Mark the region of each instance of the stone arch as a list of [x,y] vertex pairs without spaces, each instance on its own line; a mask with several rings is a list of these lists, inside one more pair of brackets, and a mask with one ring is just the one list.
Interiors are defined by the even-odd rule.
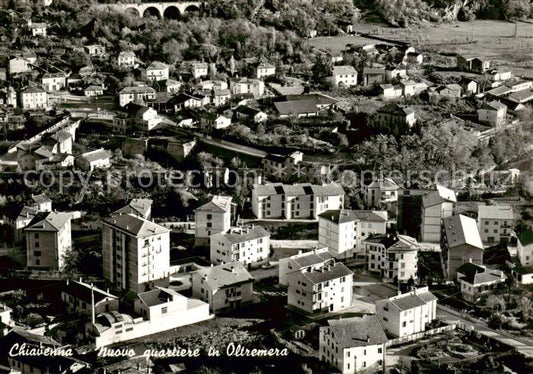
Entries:
[[198,6],[193,4],[194,5],[189,5],[185,8],[184,13],[200,14],[201,10]]
[[179,10],[177,6],[172,5],[170,6],[169,6],[165,9],[163,14],[164,18],[171,19],[179,19],[181,15],[180,11]]
[[150,6],[146,8],[143,13],[143,17],[145,18],[153,16],[160,19],[162,17],[161,13],[159,9],[153,6]]
[[127,13],[137,17],[141,17],[141,14],[138,8],[134,7],[126,7],[125,10]]

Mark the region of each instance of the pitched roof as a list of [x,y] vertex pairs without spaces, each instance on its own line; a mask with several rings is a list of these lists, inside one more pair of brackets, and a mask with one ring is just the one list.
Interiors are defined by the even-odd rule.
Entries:
[[533,229],[526,229],[528,230],[524,230],[518,233],[517,234],[518,239],[523,246],[529,245],[529,244],[533,243]]
[[227,233],[221,233],[215,234],[211,236],[211,240],[217,240],[221,238],[224,238],[232,244],[242,243],[261,238],[270,237],[270,233],[260,226],[256,226],[250,229],[248,228],[244,228],[239,231],[231,231]]
[[327,250],[314,250],[297,255],[290,257],[290,261],[296,264],[300,269],[303,268],[314,265],[321,264],[325,262],[334,258],[333,254]]
[[309,183],[297,184],[292,185],[279,183],[272,183],[265,185],[257,185],[253,187],[258,196],[285,194],[290,196],[305,195],[333,196],[336,195],[344,195],[343,187],[337,184],[313,185]]
[[483,246],[477,225],[476,220],[472,218],[460,214],[449,217],[443,219],[443,223],[445,230],[449,248],[450,248],[466,244],[479,248],[483,251]]
[[363,70],[363,74],[366,75],[368,74],[373,75],[385,75],[385,68],[379,68],[365,67]]
[[205,280],[212,290],[222,288],[233,286],[244,283],[253,282],[254,278],[250,275],[244,266],[239,262],[233,262],[231,263],[208,267],[195,271]]
[[37,204],[47,203],[52,201],[45,193],[41,193],[43,194],[33,195],[32,196],[33,201]]
[[357,220],[357,216],[350,210],[346,209],[340,210],[329,210],[324,212],[319,215],[319,217],[330,221],[334,223],[339,224],[349,222],[353,222]]
[[153,200],[149,199],[144,199],[138,198],[140,199],[134,199],[127,205],[113,212],[112,214],[119,214],[130,213],[142,216],[143,218],[151,207]]
[[456,272],[465,275],[469,275],[474,274],[478,272],[484,271],[484,267],[478,265],[471,262],[467,262],[463,264],[458,268],[457,268]]
[[499,270],[494,270],[486,268],[481,268],[480,272],[471,273],[459,279],[463,281],[473,285],[480,285],[497,281],[503,282],[506,278],[503,272]]
[[357,75],[357,72],[353,66],[348,65],[345,65],[341,66],[334,66],[333,69],[333,75]]
[[438,300],[439,299],[428,290],[419,291],[421,290],[417,290],[406,293],[386,299],[386,300],[400,311],[404,311],[412,309],[421,306],[425,305],[429,302]]
[[399,187],[397,183],[393,180],[390,178],[386,177],[384,178],[376,179],[367,187],[370,188],[378,188],[381,190],[395,190],[399,189]]
[[494,205],[490,206],[478,205],[478,219],[502,219],[513,220],[514,216],[513,210],[512,206],[508,205]]
[[377,113],[383,113],[400,116],[404,116],[409,114],[413,112],[414,111],[410,108],[403,108],[398,105],[398,104],[394,103],[390,103],[382,107],[377,110]]
[[318,284],[327,281],[354,274],[348,267],[342,263],[338,262],[333,265],[327,265],[324,269],[320,270],[313,269],[310,271],[305,271],[300,273],[313,284]]
[[159,61],[154,61],[148,66],[147,70],[161,70],[168,69],[168,66],[163,63]]
[[37,214],[33,220],[29,224],[24,230],[31,231],[49,231],[56,232],[60,230],[72,217],[72,213],[56,212],[49,212],[45,213]]
[[[77,299],[84,301],[90,304],[92,299],[91,292],[91,286],[92,285],[76,281],[69,281],[63,286],[62,291],[68,294],[73,296]],[[111,294],[96,287],[92,287],[95,303],[107,298],[117,299],[117,296]]]
[[482,109],[496,110],[497,111],[502,110],[507,108],[507,106],[498,101],[494,100],[493,101],[486,103],[482,106]]
[[403,251],[409,251],[418,250],[419,245],[416,239],[409,236],[403,235],[379,234],[375,234],[370,236],[364,241],[367,242],[374,243],[383,245],[387,249],[398,252]]
[[157,288],[144,292],[138,294],[139,299],[148,307],[154,306],[166,303],[172,299],[176,296],[184,298],[184,296],[173,290],[168,288],[158,287]]
[[433,191],[423,196],[423,206],[426,207],[434,206],[443,202],[457,202],[456,195],[454,191],[443,186],[437,185],[436,187],[436,191]]
[[316,103],[312,100],[307,100],[305,101],[291,101],[275,102],[274,105],[276,109],[280,115],[289,115],[306,114],[319,112]]
[[162,226],[150,221],[140,217],[130,214],[123,214],[119,215],[116,215],[110,218],[105,219],[102,221],[108,225],[126,232],[133,235],[137,237],[144,237],[153,235],[162,234],[170,232],[170,230]]
[[145,86],[130,86],[123,88],[119,93],[119,95],[126,94],[134,94],[147,93],[151,93],[155,94],[156,92],[153,88]]
[[112,157],[112,153],[111,152],[104,149],[98,149],[96,150],[84,153],[80,156],[82,158],[88,161],[88,162],[92,162]]
[[210,202],[203,205],[196,209],[196,211],[207,212],[220,212],[220,213],[229,211],[231,207],[232,197],[229,196],[215,195]]
[[333,335],[335,340],[341,349],[355,347],[381,344],[386,343],[388,339],[378,319],[375,315],[365,315],[367,316],[359,317],[344,318],[337,320],[328,320],[329,328]]

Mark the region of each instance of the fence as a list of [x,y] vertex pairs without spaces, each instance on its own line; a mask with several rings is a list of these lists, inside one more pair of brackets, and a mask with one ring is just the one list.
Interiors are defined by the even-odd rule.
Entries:
[[426,337],[446,332],[455,330],[457,328],[457,324],[453,324],[436,328],[406,336],[393,339],[389,340],[386,344],[387,347],[389,347],[403,344],[418,340]]

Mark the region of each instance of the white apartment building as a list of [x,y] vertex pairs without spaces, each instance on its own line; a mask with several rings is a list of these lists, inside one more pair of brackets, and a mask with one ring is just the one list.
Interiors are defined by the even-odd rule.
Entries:
[[376,314],[381,325],[386,332],[396,337],[402,337],[407,336],[424,331],[429,323],[436,319],[436,310],[438,298],[431,293],[427,287],[421,287],[412,291],[385,299],[376,301]]
[[269,63],[260,63],[257,68],[256,73],[256,77],[257,79],[261,79],[265,77],[271,76],[276,74],[276,70],[275,66]]
[[327,210],[342,209],[344,202],[344,190],[340,185],[336,184],[314,185],[308,183],[291,185],[279,183],[262,185],[254,185],[252,192],[252,211],[258,219],[270,218],[289,219],[313,219],[317,220],[319,215]]
[[478,111],[478,122],[484,122],[497,127],[502,125],[506,123],[507,109],[507,105],[503,104],[495,100],[484,104]]
[[419,245],[415,238],[402,235],[397,235],[384,234],[372,236],[366,239],[365,243],[367,256],[367,269],[371,272],[378,272],[383,279],[390,282],[405,282],[410,279],[415,280],[418,278],[418,251]]
[[165,284],[169,275],[170,259],[170,230],[153,222],[131,214],[121,214],[103,220],[102,237],[103,271],[104,277],[121,290],[130,290],[134,292],[142,292],[158,283]]
[[381,179],[376,179],[369,185],[364,188],[365,201],[368,207],[379,207],[383,204],[386,205],[397,202],[398,198],[399,185],[390,178],[383,178]]
[[145,86],[129,86],[131,87],[126,87],[119,92],[119,105],[122,107],[126,105],[131,102],[135,102],[147,100],[154,100],[156,97],[156,92],[153,88]]
[[514,226],[514,215],[512,206],[508,205],[500,205],[488,206],[478,205],[478,216],[477,220],[478,228],[482,241],[489,244],[504,242],[508,242]]
[[32,87],[28,87],[20,92],[20,101],[21,105],[24,110],[29,110],[46,109],[48,106],[48,93],[40,88]]
[[498,287],[506,281],[506,277],[503,271],[487,268],[486,266],[478,265],[468,262],[457,268],[457,280],[460,286],[462,298],[471,302],[475,302],[481,295],[485,294]]
[[357,85],[357,72],[353,66],[347,65],[342,66],[333,66],[333,78],[336,86],[342,85],[340,86],[348,87]]
[[298,251],[300,253],[289,257],[279,259],[279,285],[288,286],[288,274],[297,271],[301,271],[309,266],[321,266],[327,262],[332,263],[334,259],[333,255],[327,247],[317,248],[307,252]]
[[238,308],[242,305],[249,303],[253,301],[253,285],[254,279],[248,272],[242,264],[238,262],[231,263],[208,267],[196,271],[192,273],[192,291],[193,297],[202,300],[209,304],[210,310],[214,313]]
[[66,77],[65,75],[61,73],[53,74],[48,73],[43,75],[42,80],[42,86],[46,92],[53,92],[62,90],[66,85]]
[[320,327],[319,336],[319,354],[320,360],[328,363],[337,369],[343,374],[355,374],[372,368],[379,371],[383,368],[386,356],[386,344],[388,340],[386,335],[377,317],[373,315],[366,315],[362,317],[343,318],[338,320],[328,320],[328,326],[324,326]]
[[373,211],[337,209],[335,210],[329,210],[319,215],[319,245],[328,247],[336,258],[346,258],[354,256],[358,252],[362,252],[364,249],[363,241],[369,236],[375,234],[384,234],[386,231],[387,215],[387,211]]
[[147,79],[151,81],[155,81],[168,80],[169,78],[169,70],[168,66],[163,63],[158,61],[155,61],[150,64],[146,70],[146,75]]
[[239,262],[246,266],[261,263],[269,257],[270,247],[270,234],[261,226],[250,227],[232,228],[228,232],[215,234],[210,237],[210,261],[214,264],[220,264],[234,262]]
[[521,265],[525,267],[533,266],[533,230],[529,229],[517,234],[517,254]]
[[457,201],[456,195],[454,191],[442,186],[437,185],[436,190],[429,193],[423,197],[422,201],[423,205],[422,212],[422,227],[421,232],[422,238],[422,242],[435,243],[439,243],[441,238],[441,220],[454,214]]
[[[316,263],[311,263],[300,269],[289,270],[287,274],[288,292],[288,305],[309,314],[319,313],[336,312],[351,306],[352,294],[353,272],[342,263],[336,263],[334,258],[324,261],[320,257]],[[308,260],[312,260],[315,257],[309,257]]]
[[210,202],[200,207],[195,210],[195,245],[205,245],[209,244],[209,236],[220,233],[225,233],[229,230],[231,225],[232,203],[232,198],[227,196],[215,195]]
[[120,52],[117,58],[117,64],[119,68],[125,68],[125,69],[134,67],[135,63],[135,53],[132,51],[123,51],[121,52]]
[[44,212],[36,215],[30,223],[24,228],[26,241],[27,267],[31,268],[50,269],[62,269],[66,254],[72,249],[71,228],[71,224],[72,214],[61,212]]

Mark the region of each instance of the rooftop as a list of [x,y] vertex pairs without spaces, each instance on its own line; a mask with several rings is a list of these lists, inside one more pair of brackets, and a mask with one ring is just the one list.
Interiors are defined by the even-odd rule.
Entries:
[[386,299],[386,300],[400,311],[404,311],[408,310],[425,305],[429,302],[438,300],[438,298],[429,291],[426,286],[407,293],[406,293]]
[[175,296],[184,297],[175,291],[171,289],[161,287],[157,287],[157,288],[144,292],[137,294],[142,303],[149,307],[158,305],[166,303],[170,301],[173,301]]
[[270,233],[260,226],[256,226],[252,228],[242,228],[239,230],[231,230],[227,233],[219,233],[211,236],[211,240],[216,240],[222,238],[224,238],[232,244],[242,243],[261,238],[270,237]]
[[483,246],[477,225],[476,220],[472,218],[460,214],[449,217],[443,219],[443,225],[444,225],[449,248],[451,248],[465,244],[473,246],[483,250]]
[[244,283],[253,282],[254,278],[250,275],[244,266],[239,262],[233,262],[231,263],[208,267],[198,270],[197,273],[200,274],[210,287],[213,290],[233,286]]
[[443,203],[444,202],[457,202],[456,195],[454,191],[443,186],[437,185],[436,190],[429,193],[423,196],[423,206],[428,207]]
[[113,212],[113,214],[117,214],[130,213],[138,215],[144,217],[150,209],[152,205],[153,201],[151,199],[137,198],[139,199],[134,199],[127,205]]
[[270,184],[254,186],[254,189],[258,196],[263,196],[285,194],[290,196],[305,195],[333,196],[338,195],[344,195],[343,187],[337,184],[313,185],[308,183],[291,185],[279,183],[272,183]]
[[82,158],[88,161],[88,162],[92,162],[112,157],[112,153],[102,148],[103,149],[99,149],[84,153],[80,156]]
[[478,205],[478,219],[494,219],[513,220],[514,216],[512,206],[508,205],[494,205],[490,206]]
[[126,232],[133,235],[137,237],[144,237],[154,235],[162,234],[170,232],[170,230],[162,226],[150,221],[131,214],[122,214],[108,218],[104,219],[103,222],[110,226]]
[[326,264],[320,269],[313,269],[310,271],[302,271],[301,274],[306,278],[313,284],[317,284],[349,275],[353,275],[353,272],[341,262],[331,264]]
[[365,315],[367,316],[359,317],[344,318],[337,320],[328,320],[329,328],[332,334],[333,339],[337,341],[340,349],[355,347],[382,344],[387,342],[387,337],[378,319],[375,315]]
[[345,65],[341,66],[334,66],[333,69],[333,75],[357,75],[357,72],[353,66],[348,65]]
[[69,281],[64,285],[63,290],[66,294],[74,296],[76,299],[84,301],[90,305],[92,299],[91,290],[94,295],[94,299],[95,303],[107,298],[117,299],[117,297],[109,293],[91,285],[82,282],[74,281]]
[[49,212],[45,213],[38,213],[25,229],[25,230],[30,231],[50,231],[55,232],[59,231],[69,222],[72,217],[72,213],[56,212]]
[[196,211],[205,212],[217,212],[222,213],[230,211],[232,201],[232,197],[229,196],[215,195],[210,202],[203,205],[196,209]]
[[380,179],[376,179],[367,187],[370,188],[378,188],[381,190],[398,190],[399,188],[398,184],[393,180],[390,178],[382,178]]
[[290,257],[291,262],[297,265],[301,269],[310,266],[321,264],[334,258],[333,254],[326,249],[328,248],[324,248],[320,249],[314,250],[296,255]]

